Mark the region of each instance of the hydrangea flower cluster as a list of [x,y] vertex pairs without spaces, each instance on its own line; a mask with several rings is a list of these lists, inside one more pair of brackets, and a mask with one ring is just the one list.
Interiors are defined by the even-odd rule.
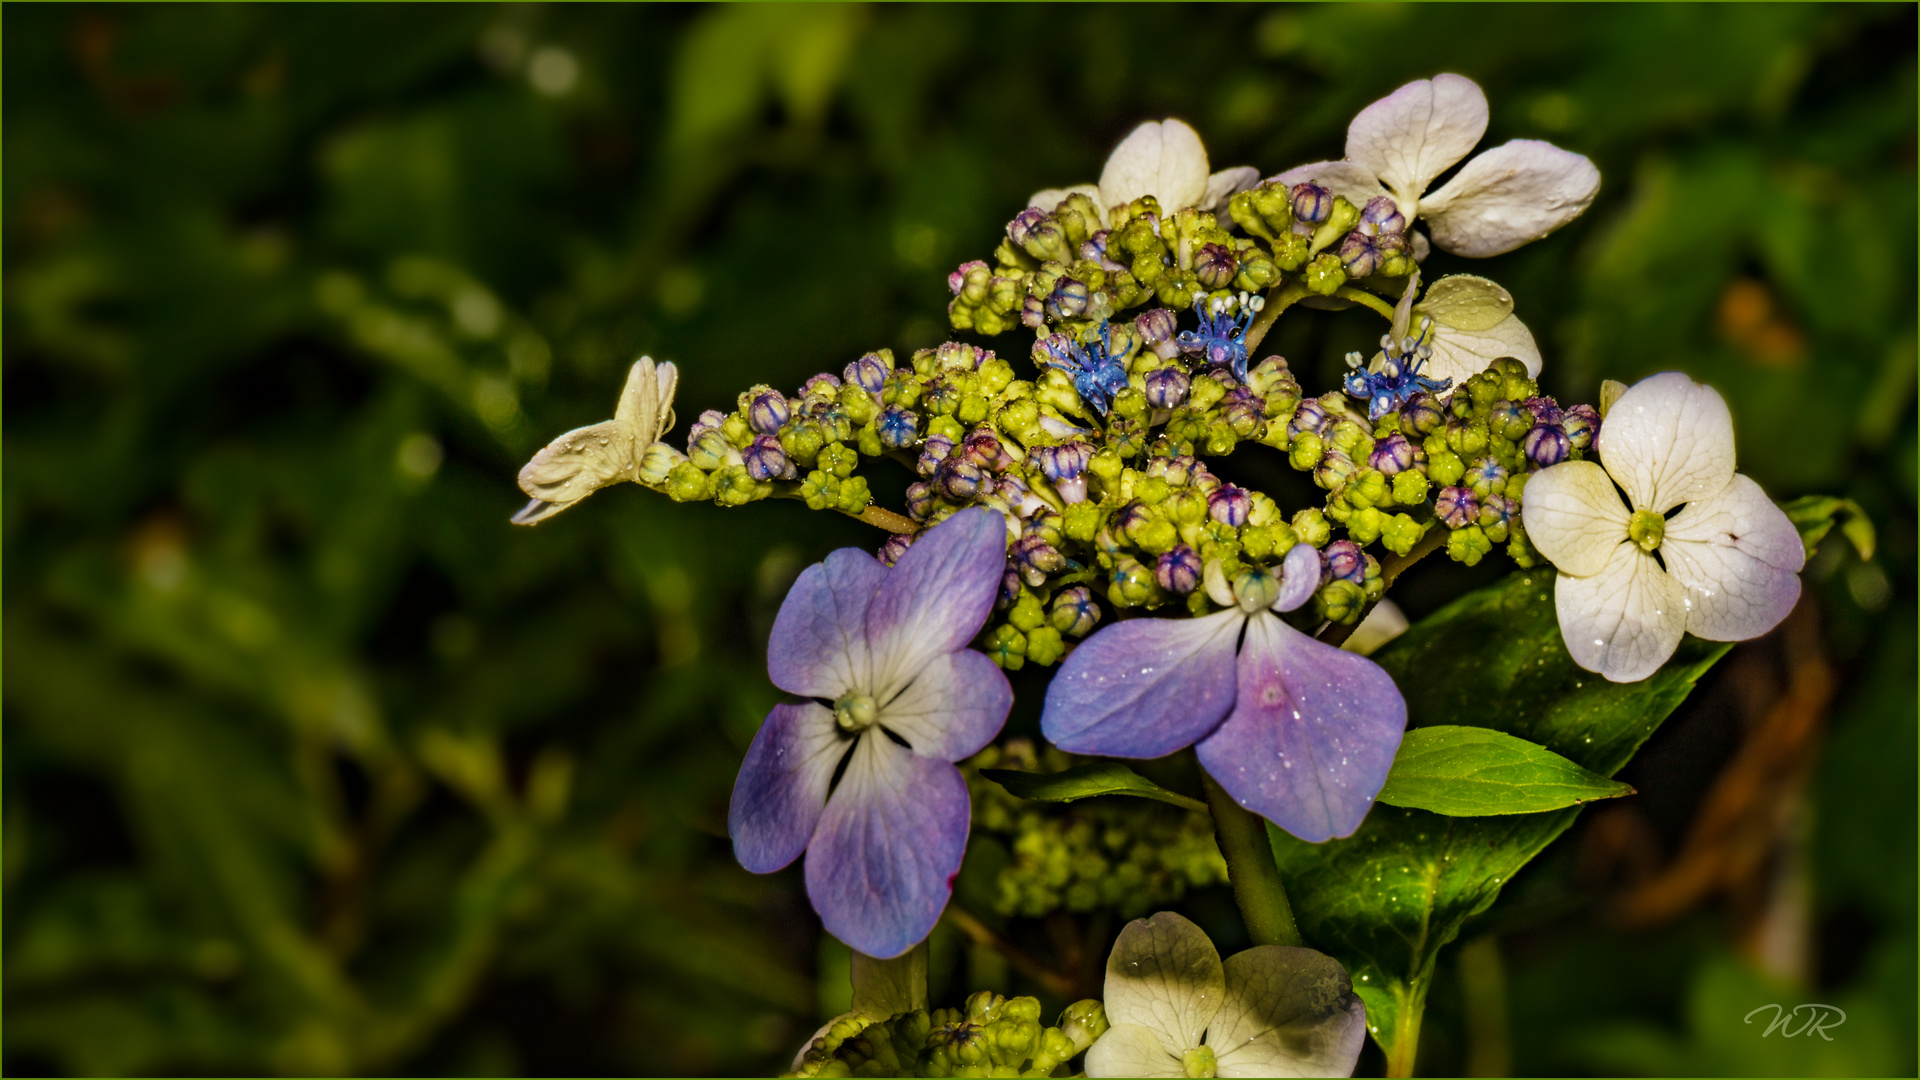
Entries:
[[[1565,405],[1540,392],[1543,355],[1504,287],[1469,273],[1422,282],[1430,250],[1494,256],[1546,235],[1586,209],[1599,185],[1590,161],[1545,143],[1517,139],[1471,160],[1437,191],[1426,190],[1485,135],[1488,104],[1471,81],[1447,74],[1408,85],[1362,111],[1349,128],[1345,160],[1302,166],[1265,180],[1249,166],[1213,172],[1197,133],[1176,119],[1142,124],[1119,145],[1096,184],[1036,192],[993,253],[950,274],[949,323],[976,336],[1031,334],[1005,353],[956,339],[897,360],[883,348],[786,391],[755,385],[727,412],[708,410],[671,446],[673,365],[637,362],[614,420],[561,435],[522,470],[523,524],[544,520],[609,484],[632,480],[676,499],[736,506],[775,496],[858,517],[890,533],[875,555],[843,549],[802,574],[780,611],[768,652],[772,682],[804,700],[775,707],[748,750],[730,805],[729,832],[744,867],[770,873],[805,855],[807,891],[828,930],[869,957],[899,957],[924,940],[945,908],[975,819],[1024,843],[1005,911],[1153,904],[1234,861],[1228,846],[1189,845],[1179,871],[1148,881],[1151,859],[1115,859],[1126,838],[1095,845],[975,813],[959,763],[996,737],[1012,703],[1004,670],[1056,665],[1040,727],[1060,751],[1148,759],[1190,748],[1211,781],[1212,815],[1254,813],[1309,843],[1353,835],[1382,789],[1408,718],[1399,687],[1370,659],[1338,648],[1404,567],[1434,551],[1471,566],[1500,548],[1520,567],[1553,563],[1560,625],[1573,661],[1618,682],[1646,678],[1671,657],[1684,632],[1725,641],[1764,634],[1793,606],[1804,552],[1792,523],[1734,465],[1731,422],[1717,393],[1671,373],[1603,392],[1603,406]],[[1333,961],[1304,949],[1250,950],[1224,962],[1185,920],[1165,914],[1123,932],[1106,988],[1115,1027],[1086,1057],[1089,1075],[1274,1075],[1353,1067],[1363,1013]],[[797,1066],[806,1075],[1046,1075],[1087,1045],[1038,1021],[1024,1002],[975,996],[963,1017],[910,1012],[825,1033]],[[1260,352],[1274,321],[1300,306],[1368,310],[1387,321],[1376,355],[1348,354],[1345,379],[1310,392],[1285,358]],[[1293,505],[1222,478],[1210,462],[1244,451],[1286,462],[1322,492],[1312,505]],[[912,473],[899,511],[874,506],[866,468]],[[1172,983],[1202,987],[1183,1005]]]

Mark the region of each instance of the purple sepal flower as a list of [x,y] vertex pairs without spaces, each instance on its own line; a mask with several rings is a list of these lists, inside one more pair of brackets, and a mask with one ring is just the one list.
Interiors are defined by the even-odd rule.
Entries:
[[1158,757],[1193,744],[1202,764],[1235,800],[1309,843],[1351,835],[1364,818],[1384,781],[1406,724],[1406,703],[1388,675],[1368,659],[1314,640],[1274,615],[1305,604],[1319,583],[1319,554],[1303,543],[1287,553],[1272,610],[1240,601],[1226,611],[1195,619],[1133,619],[1101,629],[1067,657],[1049,688],[1041,723],[1046,737],[1067,752],[1134,758]]
[[[974,753],[1000,732],[1012,700],[1005,676],[985,655],[965,648],[988,617],[1004,571],[1005,524],[992,512],[972,508],[925,532],[890,569],[862,551],[844,548],[803,573],[782,605],[769,646],[769,674],[780,689],[817,701],[776,705],[750,745],[735,784],[729,811],[729,833],[740,864],[759,874],[779,870],[804,853],[807,892],[827,931],[861,952],[879,958],[898,956],[926,937],[945,908],[967,844],[970,812],[965,783],[954,763]],[[842,759],[847,765],[837,787],[829,788]]]

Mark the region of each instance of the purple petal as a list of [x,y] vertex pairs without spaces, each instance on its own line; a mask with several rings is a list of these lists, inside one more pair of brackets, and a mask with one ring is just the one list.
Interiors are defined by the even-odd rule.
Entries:
[[1002,670],[985,655],[972,649],[935,656],[899,696],[882,706],[877,722],[905,739],[918,754],[955,762],[976,753],[997,735],[1004,724],[1012,702],[1012,690]]
[[827,799],[829,782],[848,744],[838,730],[832,713],[817,703],[775,705],[753,739],[735,782],[729,810],[728,829],[740,865],[755,873],[769,873],[790,864],[807,847]]
[[1105,627],[1074,650],[1050,684],[1041,721],[1044,736],[1067,752],[1136,758],[1160,757],[1189,745],[1216,728],[1235,700],[1234,649],[1245,615],[1236,609],[1196,619],[1133,619]]
[[1370,660],[1317,641],[1265,613],[1252,616],[1238,661],[1238,702],[1231,716],[1195,748],[1202,765],[1235,800],[1303,840],[1316,843],[1349,835],[1360,825],[1384,782],[1406,725],[1406,703],[1391,678]]
[[1281,568],[1281,589],[1272,607],[1274,611],[1289,612],[1309,601],[1319,586],[1322,566],[1319,552],[1307,543],[1297,543],[1288,551]]
[[769,674],[776,687],[801,696],[836,699],[849,690],[870,686],[870,665],[866,623],[869,607],[891,572],[870,555],[851,547],[832,552],[824,562],[808,567],[795,582],[778,613],[768,647]]
[[897,956],[928,936],[946,905],[965,850],[971,810],[964,781],[954,764],[918,755],[894,744],[878,731],[862,737],[819,822],[804,867],[809,897],[828,931],[854,949],[878,959]]
[[882,702],[896,695],[933,657],[962,649],[980,629],[993,607],[1005,569],[1007,537],[1005,517],[991,509],[973,508],[959,512],[920,536],[898,561],[881,586],[866,616],[866,639],[875,659],[873,676],[866,688]]

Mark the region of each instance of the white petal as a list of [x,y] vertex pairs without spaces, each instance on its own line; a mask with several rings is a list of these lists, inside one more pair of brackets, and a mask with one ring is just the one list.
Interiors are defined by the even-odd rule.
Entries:
[[1208,165],[1205,151],[1195,131],[1179,120],[1141,123],[1109,157],[1100,179],[1101,203],[1107,207],[1119,206],[1148,194],[1156,196],[1165,212],[1196,205],[1207,193]]
[[[1669,520],[1660,552],[1671,574],[1685,587],[1690,607],[1687,629],[1698,636],[1719,641],[1746,640],[1766,633],[1792,610],[1801,590],[1797,574],[1805,562],[1805,550],[1795,526],[1754,481],[1737,473],[1722,495],[1693,502]],[[1525,493],[1532,498],[1531,483]]]
[[1543,365],[1537,343],[1528,328],[1516,317],[1510,316],[1491,328],[1478,332],[1437,325],[1431,344],[1434,355],[1420,373],[1429,377],[1452,379],[1455,390],[1468,378],[1501,357],[1513,357],[1524,364],[1530,378],[1537,376]]
[[1567,461],[1537,472],[1526,484],[1521,510],[1527,538],[1562,574],[1585,578],[1601,572],[1612,558],[1615,548],[1627,542],[1630,514],[1603,468],[1590,461]]
[[1314,1077],[1351,1076],[1365,1038],[1365,1009],[1344,968],[1330,957],[1311,949],[1260,945],[1225,960],[1226,1000],[1206,1038],[1216,1057],[1216,1077]]
[[1029,206],[1051,212],[1072,195],[1077,193],[1085,194],[1092,200],[1103,215],[1107,209],[1101,203],[1099,186],[1092,184],[1081,184],[1062,189],[1046,189],[1035,193],[1030,197]]
[[1342,644],[1341,648],[1366,656],[1398,637],[1410,627],[1410,622],[1402,610],[1390,599],[1381,599],[1363,620],[1346,642]]
[[1291,186],[1310,181],[1327,188],[1332,194],[1345,197],[1356,207],[1363,208],[1372,198],[1389,194],[1369,168],[1349,161],[1333,161],[1310,164],[1292,169],[1278,175],[1273,180]]
[[638,450],[645,445],[637,440],[635,427],[616,418],[565,433],[544,447],[519,471],[518,484],[532,498],[564,508],[608,485],[638,478]]
[[1644,379],[1623,393],[1607,414],[1594,444],[1601,461],[1633,502],[1634,507],[1662,513],[1692,500],[1720,494],[1734,475],[1735,453],[1731,416],[1723,399],[1714,389],[1695,383],[1683,373],[1667,372]]
[[1491,329],[1511,315],[1514,309],[1513,297],[1505,289],[1489,279],[1473,275],[1452,275],[1433,282],[1414,310],[1430,316],[1441,325],[1460,330],[1478,332]]
[[1224,971],[1216,949],[1203,931],[1184,917],[1172,912],[1161,912],[1149,918],[1132,921],[1121,932],[1109,957],[1104,990],[1105,1011],[1110,1023],[1139,1025],[1152,1033],[1169,1052],[1178,1053],[1201,1045],[1202,1036],[1221,1007],[1225,983]]
[[1361,111],[1349,127],[1345,157],[1368,168],[1393,194],[1410,219],[1424,191],[1434,178],[1466,156],[1484,135],[1489,120],[1486,97],[1474,82],[1458,75],[1443,74],[1432,79],[1411,82]]
[[1260,178],[1258,170],[1250,166],[1239,166],[1216,172],[1208,178],[1205,194],[1197,205],[1202,209],[1212,209],[1223,207],[1234,193],[1257,186]]
[[1012,702],[1012,692],[1003,671],[987,656],[973,649],[933,656],[894,700],[882,703],[877,723],[904,738],[916,753],[956,762],[977,752],[1001,730]]
[[1170,1053],[1163,1045],[1155,1032],[1136,1024],[1113,1024],[1087,1051],[1084,1061],[1085,1075],[1089,1077],[1182,1077],[1186,1075],[1181,1056]]
[[[1681,585],[1638,546],[1623,543],[1613,549],[1607,564],[1599,573],[1584,578],[1562,573],[1557,580],[1555,598],[1558,618],[1566,646],[1576,663],[1615,682],[1636,682],[1656,672],[1675,651],[1687,624],[1686,594]],[[1530,480],[1526,495],[1529,502],[1533,494]]]
[[1445,250],[1468,257],[1485,257],[1504,253],[1547,235],[1583,212],[1591,204],[1601,182],[1597,168],[1585,157],[1537,140],[1514,140],[1476,156],[1442,188],[1421,200],[1420,213],[1427,220],[1434,244]]

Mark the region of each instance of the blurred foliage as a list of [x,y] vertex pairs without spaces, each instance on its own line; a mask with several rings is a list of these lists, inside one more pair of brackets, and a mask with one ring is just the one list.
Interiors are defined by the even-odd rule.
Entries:
[[[725,803],[741,751],[777,694],[764,678],[762,643],[787,582],[830,548],[879,540],[857,523],[782,503],[727,514],[618,489],[537,530],[510,529],[514,469],[552,434],[600,418],[638,352],[680,363],[683,418],[762,380],[790,387],[882,344],[906,350],[939,340],[950,266],[987,249],[1030,190],[1087,177],[1139,119],[1180,114],[1202,131],[1217,165],[1286,166],[1336,155],[1352,112],[1406,80],[1451,69],[1480,80],[1493,104],[1491,140],[1541,136],[1594,157],[1607,181],[1591,213],[1556,237],[1475,267],[1511,287],[1549,359],[1543,383],[1567,399],[1669,367],[1716,384],[1733,404],[1745,470],[1782,498],[1815,492],[1853,498],[1880,529],[1876,563],[1830,537],[1808,569],[1838,687],[1804,833],[1819,961],[1790,989],[1764,987],[1718,905],[1656,930],[1625,931],[1587,913],[1586,818],[1476,928],[1507,935],[1514,1068],[1524,1072],[1911,1072],[1914,1067],[1915,24],[1912,6],[1007,7],[15,6],[5,46],[5,750],[5,1067],[10,1073],[703,1073],[778,1069],[844,993],[845,953],[821,941],[795,870],[760,879],[736,868],[724,836]],[[1737,737],[1724,664],[1628,770],[1656,836],[1672,845]],[[936,936],[936,979],[1016,993],[1032,980],[982,941],[1064,951],[1095,978],[1112,923],[1076,930],[1059,915]],[[1843,1003],[1850,1024],[1786,1057],[1728,1019],[1777,996]],[[1373,328],[1356,320],[1296,319],[1271,344],[1325,384]],[[1477,1022],[1436,993],[1421,1067],[1458,1070]],[[1402,588],[1414,616],[1489,578],[1420,569]],[[1193,890],[1182,907],[1233,951],[1230,907],[1218,888]],[[1042,675],[1022,674],[1012,732],[1033,734]]]

